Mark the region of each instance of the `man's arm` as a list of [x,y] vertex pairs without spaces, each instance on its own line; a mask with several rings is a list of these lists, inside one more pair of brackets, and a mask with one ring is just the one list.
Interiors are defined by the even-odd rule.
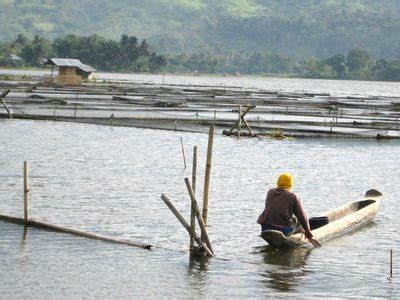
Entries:
[[299,198],[295,195],[294,196],[294,215],[297,217],[305,232],[306,237],[308,238],[312,238],[313,236],[310,230],[307,214],[302,206],[302,205]]

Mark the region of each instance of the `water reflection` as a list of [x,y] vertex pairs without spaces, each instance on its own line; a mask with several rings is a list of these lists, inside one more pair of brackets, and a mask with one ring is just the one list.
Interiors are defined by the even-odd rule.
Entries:
[[263,263],[259,269],[262,280],[268,287],[283,292],[293,291],[299,282],[304,273],[301,269],[305,266],[311,251],[309,248],[299,248],[277,249],[270,246],[266,246],[262,247],[259,247],[254,254],[260,255]]
[[26,226],[23,226],[23,233],[21,242],[21,246],[24,246],[26,242],[27,238],[28,230],[28,226],[24,225]]
[[188,270],[188,274],[191,276],[197,276],[198,274],[202,274],[208,271],[208,263],[210,259],[209,257],[205,256],[196,256],[190,255],[189,260]]
[[198,294],[202,295],[206,294],[206,290],[209,283],[208,281],[209,279],[208,273],[209,267],[208,269],[209,257],[198,257],[190,256],[187,271],[188,281],[192,288],[197,289]]

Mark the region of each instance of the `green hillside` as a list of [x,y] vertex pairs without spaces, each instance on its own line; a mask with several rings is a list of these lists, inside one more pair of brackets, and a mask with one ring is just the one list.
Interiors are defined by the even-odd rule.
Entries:
[[391,59],[400,57],[400,3],[396,0],[295,0],[140,0],[121,0],[117,1],[101,0],[0,0],[0,40],[12,40],[20,33],[30,36],[38,34],[47,38],[53,38],[71,33],[79,35],[87,35],[96,33],[107,38],[119,39],[122,33],[148,39],[155,49],[162,52],[214,52],[218,53],[231,51],[258,52],[274,52],[297,58],[312,56],[327,57],[336,53],[345,53],[350,49],[359,47],[365,49],[374,57]]

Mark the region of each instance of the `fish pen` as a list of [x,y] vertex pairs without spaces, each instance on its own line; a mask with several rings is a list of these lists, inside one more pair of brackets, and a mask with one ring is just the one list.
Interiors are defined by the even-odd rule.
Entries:
[[[0,82],[0,87],[3,91],[12,90],[2,98],[4,105],[0,107],[0,117],[5,118],[12,116],[17,119],[51,120],[55,121],[88,123],[112,126],[129,126],[147,128],[197,132],[207,132],[209,125],[213,124],[227,135],[256,137],[254,136],[325,137],[399,138],[400,134],[398,121],[400,114],[400,97],[360,97],[352,96],[342,97],[321,93],[274,91],[234,87],[222,87],[145,84],[130,82],[105,82],[87,83],[80,86],[67,86],[47,85],[42,83],[22,81],[12,82],[4,80]],[[232,128],[238,130],[232,133]]]

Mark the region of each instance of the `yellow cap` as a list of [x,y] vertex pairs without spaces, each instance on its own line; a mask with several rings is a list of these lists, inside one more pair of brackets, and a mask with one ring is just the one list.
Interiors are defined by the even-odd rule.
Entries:
[[293,176],[289,173],[284,173],[280,175],[277,182],[277,187],[280,188],[284,188],[290,190],[291,190],[294,184],[294,181]]

